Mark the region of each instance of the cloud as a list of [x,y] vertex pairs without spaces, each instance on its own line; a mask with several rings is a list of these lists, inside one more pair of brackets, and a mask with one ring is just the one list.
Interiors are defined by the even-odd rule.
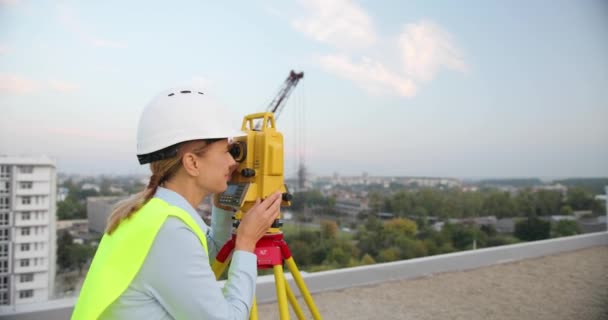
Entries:
[[80,87],[79,85],[58,80],[51,80],[47,82],[42,82],[30,79],[20,75],[10,74],[0,74],[0,93],[5,94],[31,94],[43,90],[50,89],[61,92],[68,93],[77,91]]
[[80,87],[78,85],[61,81],[53,80],[52,79],[49,83],[51,88],[56,91],[67,93],[73,92],[77,91]]
[[296,19],[292,21],[292,26],[296,29],[308,36],[318,41],[342,48],[362,48],[369,47],[377,41],[377,37],[374,30],[371,19],[363,9],[349,0],[337,0],[333,1],[319,0],[302,0],[301,2],[304,7],[308,9],[309,15],[305,17]]
[[401,50],[405,74],[420,82],[427,82],[433,79],[440,68],[445,67],[453,70],[465,72],[467,68],[460,51],[453,42],[451,35],[436,24],[429,21],[423,21],[418,23],[407,24],[398,38],[399,46]]
[[[461,52],[449,33],[432,21],[426,20],[404,25],[402,32],[396,37],[383,37],[375,32],[372,19],[363,8],[349,0],[324,1],[320,0],[300,0],[308,16],[292,19],[292,25],[296,30],[317,41],[328,44],[336,53],[327,54],[318,59],[321,67],[329,72],[354,82],[360,87],[371,93],[378,94],[395,94],[406,97],[414,96],[421,84],[429,82],[434,79],[441,68],[464,72],[468,69]],[[379,43],[392,50],[401,58],[390,62],[378,57],[378,52],[385,52],[389,56],[393,56],[390,51],[378,49],[378,45],[372,46]]]
[[27,94],[35,91],[39,86],[37,82],[18,75],[4,74],[0,74],[0,92],[10,94]]
[[411,80],[393,72],[381,63],[366,57],[363,57],[360,62],[356,63],[351,61],[350,57],[340,54],[321,56],[320,63],[323,68],[342,77],[350,80],[354,82],[359,86],[369,92],[375,94],[382,94],[388,92],[402,96],[409,97],[414,96],[416,92],[416,84]]

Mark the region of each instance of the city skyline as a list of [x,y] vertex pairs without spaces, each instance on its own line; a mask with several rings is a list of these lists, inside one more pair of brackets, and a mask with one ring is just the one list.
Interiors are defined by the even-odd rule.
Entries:
[[170,6],[147,2],[95,3],[1,0],[0,13],[0,155],[46,155],[55,160],[58,172],[85,174],[147,174],[148,168],[138,166],[135,154],[135,132],[139,114],[148,101],[161,90],[180,84],[198,84],[232,110],[237,126],[244,115],[265,110],[290,70],[303,71],[305,76],[293,92],[277,125],[285,136],[285,177],[293,176],[301,152],[310,173],[318,176],[345,175],[436,177],[481,178],[537,177],[547,179],[573,177],[608,177],[608,43],[608,5],[602,2],[534,1],[524,4],[473,1],[436,6],[425,2],[311,1],[258,1],[225,5],[187,1]]

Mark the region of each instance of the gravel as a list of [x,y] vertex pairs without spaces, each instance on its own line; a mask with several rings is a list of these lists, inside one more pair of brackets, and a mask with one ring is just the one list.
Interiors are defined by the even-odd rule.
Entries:
[[[561,254],[497,265],[467,271],[438,274],[429,277],[392,282],[372,286],[351,288],[344,290],[314,294],[313,298],[323,319],[461,319],[526,319],[543,320],[578,319],[583,320],[608,319],[608,246],[600,246]],[[279,319],[276,302],[259,305],[259,319]],[[308,319],[312,319],[303,300],[298,300]],[[292,311],[291,318],[296,319]]]

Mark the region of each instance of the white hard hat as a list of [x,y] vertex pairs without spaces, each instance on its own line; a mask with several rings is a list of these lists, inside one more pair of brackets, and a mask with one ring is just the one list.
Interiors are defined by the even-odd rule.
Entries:
[[237,118],[232,116],[228,111],[200,89],[191,87],[182,87],[165,91],[154,98],[144,109],[140,118],[137,134],[137,154],[140,164],[143,164],[172,157],[176,154],[176,148],[169,148],[179,143],[192,140],[228,138],[247,135],[242,131],[237,130],[239,122]]

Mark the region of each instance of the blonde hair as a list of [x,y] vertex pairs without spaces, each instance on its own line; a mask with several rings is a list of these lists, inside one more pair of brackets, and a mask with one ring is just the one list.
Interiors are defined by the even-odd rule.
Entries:
[[163,185],[163,183],[173,177],[182,166],[182,155],[190,149],[192,149],[191,152],[199,156],[203,155],[209,145],[223,139],[211,139],[207,140],[199,140],[189,141],[181,143],[177,146],[178,150],[177,155],[171,158],[157,161],[150,163],[150,167],[152,174],[148,184],[144,190],[138,193],[133,196],[118,203],[108,219],[105,232],[109,234],[113,233],[122,221],[129,218],[146,204],[155,194],[158,187]]

